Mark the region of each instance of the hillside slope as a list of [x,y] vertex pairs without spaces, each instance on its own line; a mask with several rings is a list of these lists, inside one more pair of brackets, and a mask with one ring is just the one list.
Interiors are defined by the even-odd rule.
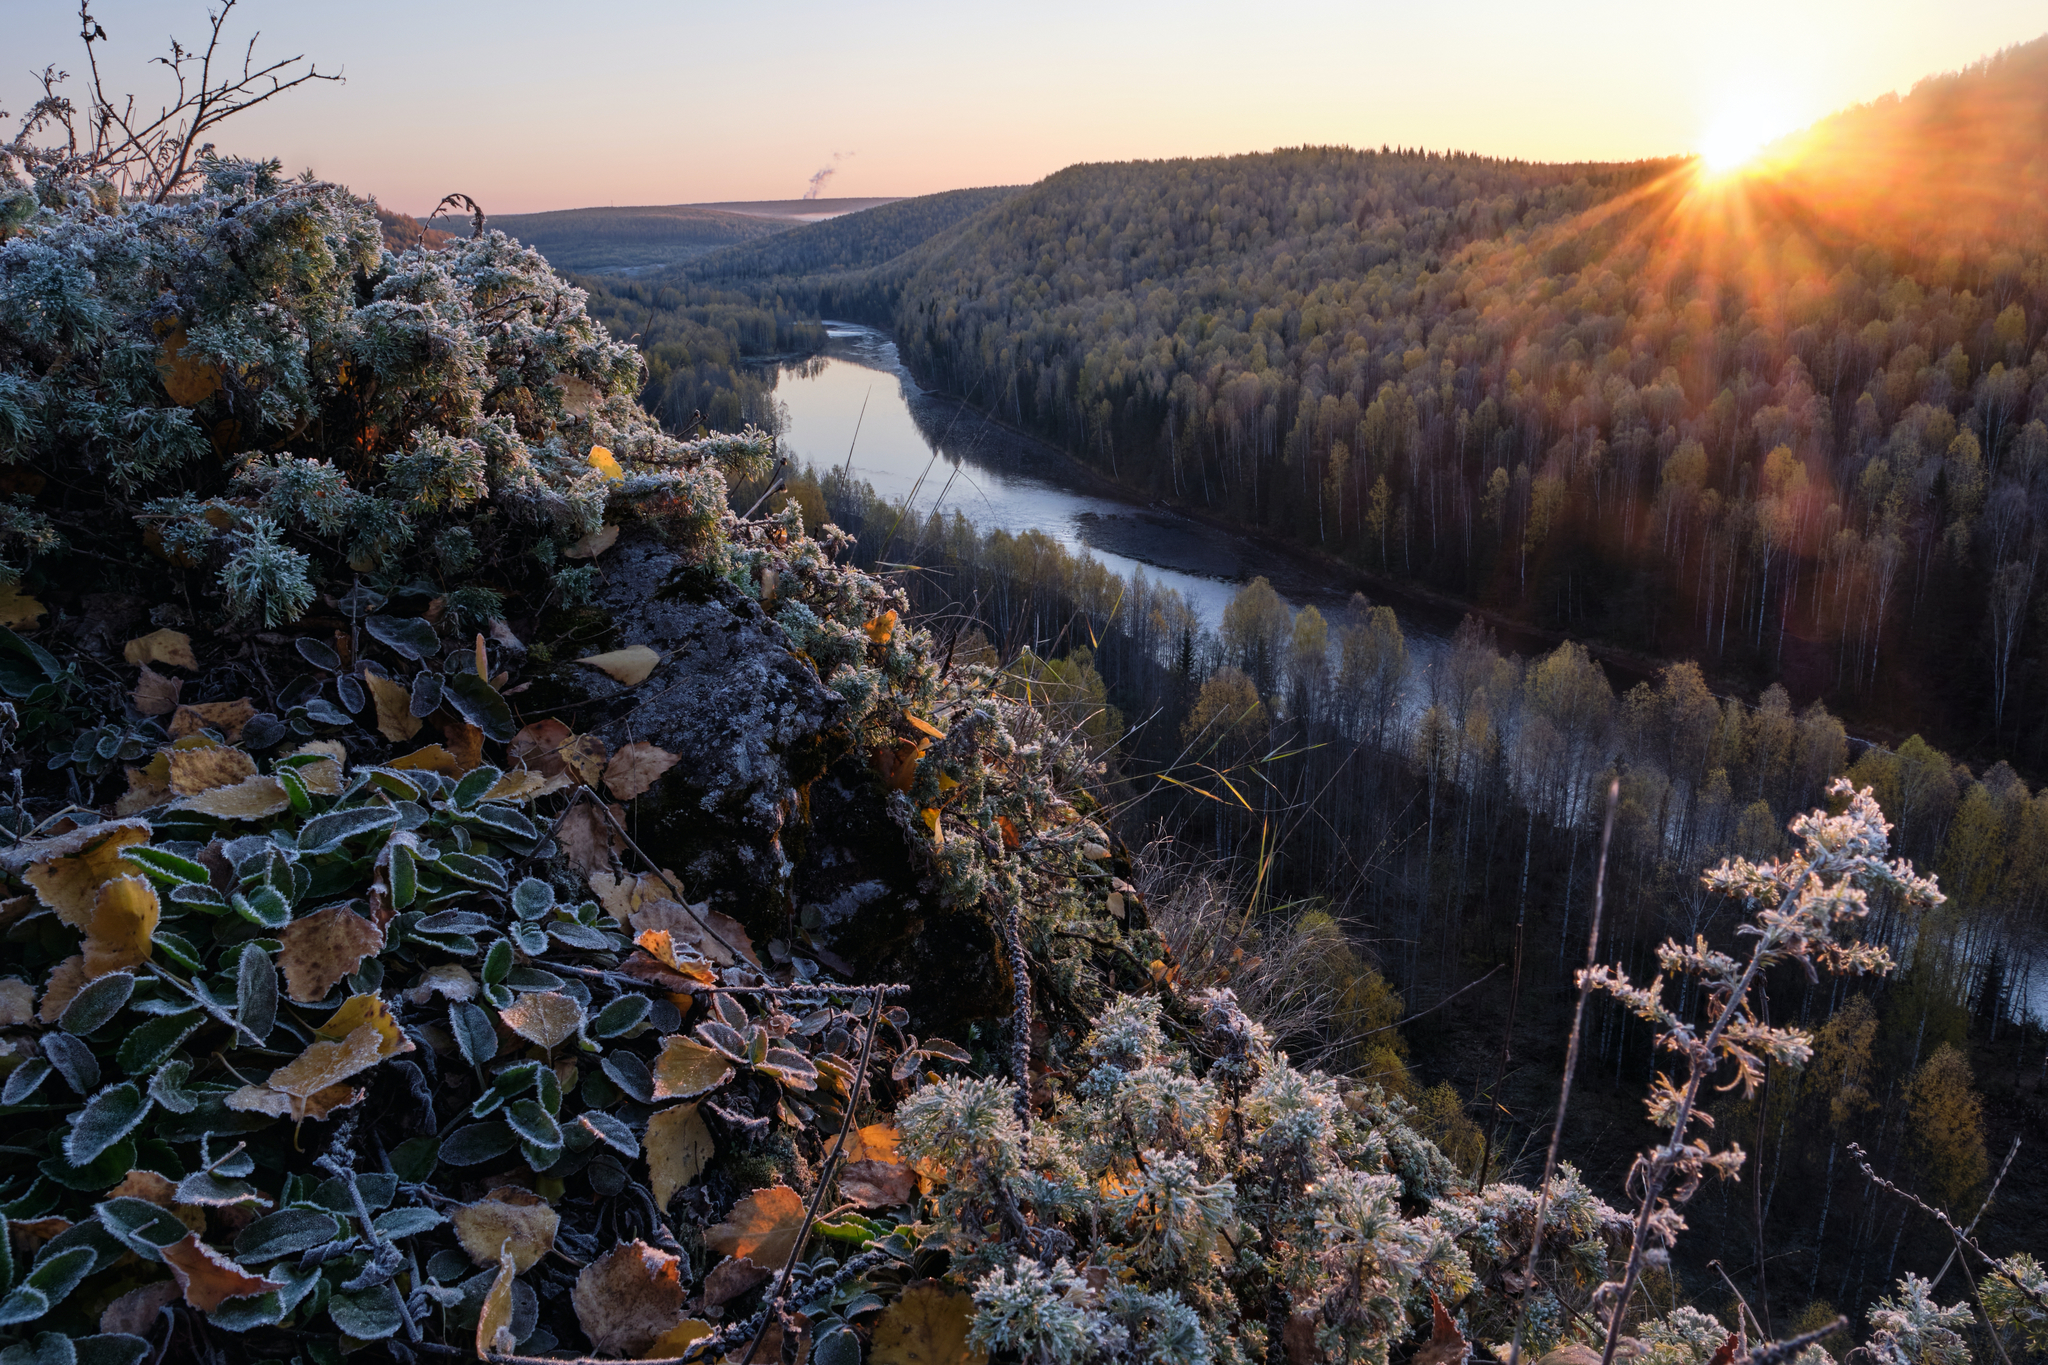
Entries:
[[679,273],[686,278],[704,280],[742,280],[764,277],[826,274],[881,266],[1020,191],[1018,186],[955,190],[892,202],[801,227],[773,237],[721,249],[688,263]]

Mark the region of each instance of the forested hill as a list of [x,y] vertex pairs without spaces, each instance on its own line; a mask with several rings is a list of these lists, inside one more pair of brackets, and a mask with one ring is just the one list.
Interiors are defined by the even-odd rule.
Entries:
[[[2045,701],[2035,665],[2039,510],[2048,507],[2048,270],[2040,257],[2045,40],[1815,128],[1785,161],[1719,180],[1692,162],[1542,167],[1467,157],[1304,149],[1228,159],[1082,166],[1057,174],[898,265],[893,321],[911,366],[926,379],[1070,446],[1137,489],[1229,516],[1534,623],[1787,681],[1797,697],[1827,693],[2038,758]],[[1871,230],[1856,215],[1878,200],[1888,205]]]
[[989,187],[950,191],[893,202],[791,230],[778,236],[719,249],[685,265],[678,273],[691,280],[738,280],[777,276],[806,276],[881,266],[1020,191],[1021,187]]

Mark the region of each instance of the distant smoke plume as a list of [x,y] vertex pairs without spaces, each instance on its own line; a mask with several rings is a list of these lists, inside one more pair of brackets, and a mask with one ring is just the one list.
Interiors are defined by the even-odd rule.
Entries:
[[814,200],[820,197],[821,191],[836,172],[838,162],[856,156],[857,152],[845,152],[833,151],[832,156],[832,164],[821,168],[810,177],[808,188],[801,198],[805,200]]

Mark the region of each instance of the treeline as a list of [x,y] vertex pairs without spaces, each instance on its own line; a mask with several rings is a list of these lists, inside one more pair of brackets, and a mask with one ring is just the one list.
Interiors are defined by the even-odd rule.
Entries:
[[[1778,1067],[1758,1100],[1716,1111],[1756,1159],[1734,1201],[1703,1197],[1686,1214],[1703,1231],[1680,1270],[1708,1288],[1710,1255],[1736,1266],[1764,1239],[1774,1268],[1757,1289],[1789,1319],[1819,1299],[1856,1309],[1906,1268],[1932,1274],[1940,1253],[1906,1232],[1897,1206],[1874,1202],[1841,1153],[1854,1140],[1873,1153],[1879,1171],[1953,1207],[1969,1207],[1988,1181],[1986,1097],[2010,1108],[2048,1064],[2033,975],[2041,960],[2048,875],[2048,790],[2034,792],[2002,763],[1978,774],[1917,739],[1893,750],[1857,745],[1820,703],[1798,708],[1774,685],[1753,703],[1712,695],[1695,664],[1679,663],[1621,693],[1577,643],[1529,660],[1501,653],[1489,632],[1469,618],[1450,640],[1408,636],[1391,610],[1360,600],[1335,615],[1291,608],[1259,580],[1243,589],[1212,633],[1178,593],[1116,575],[1040,533],[979,532],[961,517],[919,519],[835,471],[796,481],[807,522],[828,516],[857,536],[856,558],[895,573],[942,642],[941,658],[999,663],[1059,720],[1089,735],[1109,765],[1103,794],[1133,837],[1154,830],[1234,862],[1268,914],[1318,904],[1370,944],[1412,1010],[1466,988],[1459,1025],[1440,1015],[1410,1028],[1420,1055],[1482,1115],[1507,1115],[1482,1150],[1508,1161],[1546,1121],[1568,1022],[1569,972],[1582,958],[1607,787],[1619,779],[1601,955],[1647,981],[1661,941],[1701,936],[1732,952],[1734,915],[1700,888],[1698,870],[1728,855],[1766,857],[1787,849],[1787,817],[1820,804],[1834,775],[1872,786],[1894,825],[1894,850],[1939,875],[1950,900],[1934,915],[1912,920],[1879,899],[1863,936],[1888,945],[1901,965],[1892,978],[1818,988],[1795,971],[1771,977],[1773,1006],[1820,1031],[1819,1058],[1803,1072]],[[1638,1144],[1639,1086],[1657,1064],[1649,1028],[1610,1003],[1595,1003],[1587,1024],[1588,1115],[1567,1133],[1566,1156],[1593,1171]],[[1507,1027],[1510,963],[1520,963],[1514,1073],[1468,1065],[1470,1033]]]
[[[1133,487],[1309,543],[1370,570],[1420,581],[1534,623],[1850,699],[1860,713],[2048,758],[2038,612],[2048,450],[2048,262],[2041,254],[2039,176],[2002,176],[2015,155],[2042,156],[2048,102],[2048,39],[1817,132],[1809,161],[1720,183],[1684,163],[1572,168],[1316,148],[1226,159],[1073,167],[990,209],[957,238],[933,244],[895,292],[894,330],[919,376],[1067,446]],[[1888,202],[1868,223],[1836,208]]]
[[685,265],[677,273],[684,279],[724,283],[790,276],[825,275],[882,266],[993,205],[1020,192],[1020,187],[989,187],[949,191],[889,203],[799,227],[769,238],[715,251]]

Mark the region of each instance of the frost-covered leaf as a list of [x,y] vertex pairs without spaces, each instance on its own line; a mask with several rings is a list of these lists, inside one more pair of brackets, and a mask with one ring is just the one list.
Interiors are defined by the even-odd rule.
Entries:
[[633,741],[622,747],[609,761],[602,773],[603,783],[615,799],[623,801],[632,799],[644,793],[660,777],[680,761],[680,757],[645,741]]
[[692,1099],[730,1081],[735,1073],[726,1056],[681,1035],[664,1038],[663,1048],[653,1067],[653,1098],[657,1100]]
[[402,618],[371,614],[363,620],[364,628],[373,638],[407,659],[416,662],[433,658],[440,648],[440,639],[432,624],[422,618]]
[[298,847],[302,856],[311,856],[333,851],[349,840],[377,831],[391,828],[399,822],[399,813],[390,806],[371,805],[354,807],[316,817],[306,822],[298,831]]
[[290,805],[289,793],[276,776],[260,775],[248,777],[234,784],[210,789],[178,803],[177,809],[226,819],[257,820],[281,813]]
[[597,1039],[610,1039],[630,1031],[646,1019],[652,1007],[646,996],[626,993],[608,1004],[591,1020],[587,1032]]
[[385,932],[344,905],[337,905],[291,921],[278,935],[282,945],[277,959],[284,970],[288,996],[295,1002],[310,1003],[323,999],[339,980],[356,972],[364,959],[382,951]]
[[704,1243],[728,1255],[744,1257],[761,1265],[778,1268],[787,1260],[805,1216],[805,1203],[795,1190],[777,1184],[756,1191],[736,1203],[723,1222],[704,1230]]
[[658,1111],[650,1116],[643,1142],[649,1166],[652,1190],[657,1208],[666,1211],[669,1202],[677,1192],[694,1182],[715,1153],[713,1140],[696,1104],[685,1104]]
[[134,978],[129,972],[119,971],[102,976],[83,986],[70,1000],[59,1019],[59,1024],[66,1032],[81,1036],[89,1035],[113,1018],[133,995],[135,985]]
[[384,1339],[395,1335],[403,1324],[400,1297],[395,1285],[387,1283],[355,1291],[335,1291],[329,1301],[327,1311],[337,1327],[350,1338],[363,1341]]
[[584,1021],[584,1011],[574,998],[559,993],[545,992],[528,993],[500,1012],[500,1019],[515,1032],[544,1049],[552,1050],[577,1033]]
[[602,1110],[590,1110],[579,1116],[579,1122],[594,1136],[626,1157],[638,1157],[641,1147],[631,1128],[621,1120]]
[[664,1334],[680,1325],[685,1294],[679,1258],[636,1240],[614,1248],[585,1267],[578,1275],[570,1299],[578,1320],[597,1353],[641,1356]]
[[989,1351],[971,1345],[969,1339],[974,1308],[972,1295],[949,1291],[937,1280],[911,1284],[885,1311],[875,1326],[869,1365],[988,1365]]
[[510,709],[501,694],[487,680],[468,670],[444,677],[444,698],[455,711],[489,738],[500,741],[511,740],[518,730]]
[[170,790],[177,795],[189,797],[224,787],[234,786],[257,774],[255,761],[239,749],[201,745],[192,747],[174,747],[167,752]]
[[[48,853],[28,863],[24,877],[42,903],[55,911],[64,923],[83,930],[89,922],[100,887],[115,877],[132,874],[136,869],[124,860],[123,849],[149,843],[152,827],[144,820],[132,819],[92,826],[76,834],[41,846]],[[33,844],[17,854],[37,850]]]
[[477,1266],[496,1265],[501,1253],[511,1255],[516,1273],[524,1273],[553,1247],[561,1219],[542,1197],[516,1186],[504,1186],[492,1190],[484,1199],[452,1209],[449,1216],[461,1245]]
[[277,1010],[277,974],[269,953],[263,946],[252,942],[244,946],[237,966],[237,1022],[259,1046],[266,1041],[275,1023]]

